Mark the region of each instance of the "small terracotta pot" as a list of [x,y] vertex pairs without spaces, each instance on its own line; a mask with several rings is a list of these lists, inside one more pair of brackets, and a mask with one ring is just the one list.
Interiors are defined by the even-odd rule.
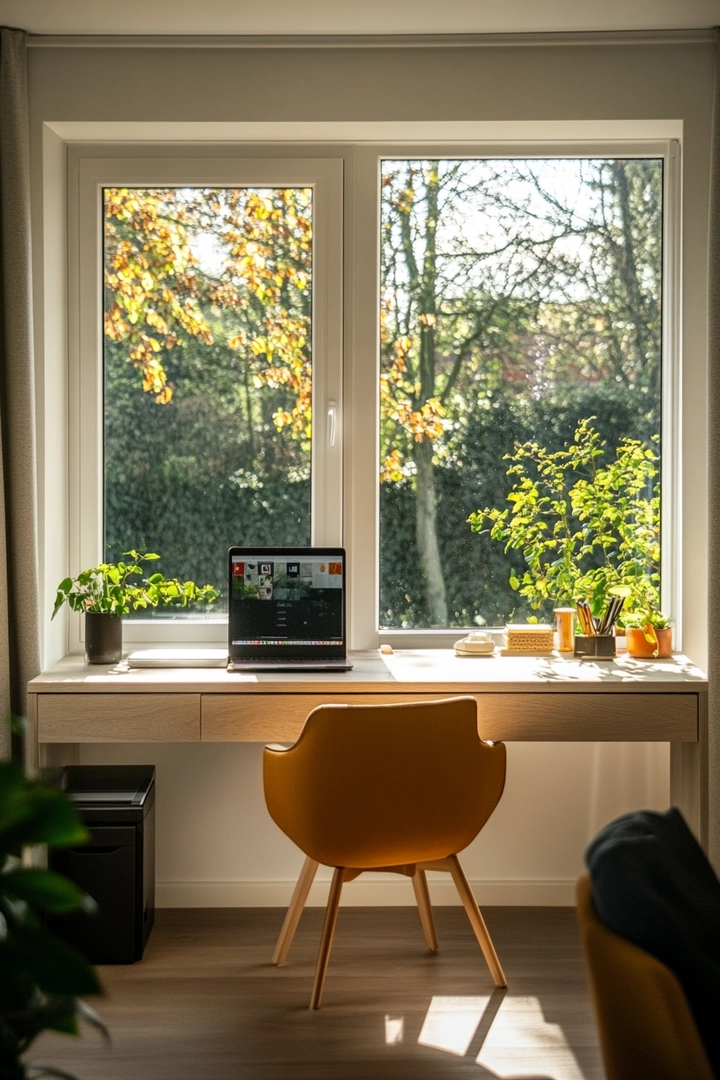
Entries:
[[106,613],[99,613],[85,612],[85,658],[87,663],[104,664],[113,664],[120,662],[122,655],[122,616]]
[[[637,658],[669,658],[672,654],[672,627],[654,629],[657,637],[657,646],[652,641],[648,641],[645,635],[645,630],[638,628],[626,628],[626,646],[628,654]],[[652,636],[652,628],[648,626],[646,631]],[[657,654],[654,654],[657,647]]]

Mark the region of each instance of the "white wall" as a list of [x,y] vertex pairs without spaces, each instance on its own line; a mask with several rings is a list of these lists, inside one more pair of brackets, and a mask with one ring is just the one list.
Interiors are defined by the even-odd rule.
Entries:
[[[666,747],[634,744],[509,744],[506,791],[491,821],[461,859],[481,904],[572,904],[573,890],[587,841],[604,822],[635,806],[666,806],[668,755]],[[264,806],[261,776],[261,745],[178,744],[166,746],[147,744],[110,748],[102,746],[83,747],[82,762],[154,763],[157,770],[157,877],[159,906],[256,906],[286,904],[304,858],[271,821]],[[345,904],[414,904],[410,882],[394,875],[366,875],[343,890]],[[457,903],[457,894],[446,875],[431,875],[431,890],[436,903]],[[311,895],[311,902],[326,903],[327,886],[317,886]],[[329,881],[329,871],[321,871],[317,878]]]
[[[69,139],[229,139],[252,129],[253,142],[277,135],[284,124],[290,138],[349,140],[391,123],[397,131],[437,138],[458,123],[492,125],[493,141],[518,130],[518,123],[549,125],[582,121],[634,122],[682,131],[683,185],[682,558],[684,648],[698,664],[705,664],[706,619],[705,408],[706,239],[710,117],[714,56],[711,44],[490,48],[257,50],[34,48],[29,60],[38,356],[42,578],[47,627],[44,662],[51,663],[66,650],[62,623],[49,624],[52,592],[67,570],[67,422],[62,147]],[[466,869],[481,902],[569,903],[585,844],[603,822],[628,808],[667,805],[667,748],[660,746],[571,744],[510,746],[507,791],[495,816],[465,857]],[[158,881],[161,905],[285,904],[301,859],[267,818],[261,791],[259,746],[148,746],[84,747],[82,761],[154,761],[158,768]],[[363,880],[347,888],[347,902],[412,902],[405,882]],[[442,886],[434,888],[437,900],[451,899]]]

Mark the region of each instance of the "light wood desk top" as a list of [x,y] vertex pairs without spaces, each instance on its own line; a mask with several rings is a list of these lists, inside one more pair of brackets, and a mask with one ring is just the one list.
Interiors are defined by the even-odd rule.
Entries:
[[325,672],[231,673],[222,668],[132,668],[124,661],[117,666],[87,665],[79,654],[68,656],[29,682],[29,693],[256,693],[375,693],[380,692],[471,693],[483,690],[497,693],[582,692],[707,692],[707,677],[691,660],[679,654],[668,660],[636,660],[623,654],[614,661],[584,661],[558,654],[549,657],[457,656],[451,649],[437,650],[402,650],[386,656],[376,651],[351,654],[353,670],[342,673]]
[[671,796],[704,841],[707,834],[707,677],[687,658],[678,654],[670,660],[640,661],[623,655],[614,661],[582,661],[569,657],[459,657],[451,650],[408,650],[386,655],[375,652],[353,654],[354,669],[346,673],[231,673],[222,668],[131,668],[125,663],[112,667],[85,664],[82,656],[69,656],[28,683],[29,749],[31,760],[40,760],[41,747],[90,743],[149,742],[286,742],[295,740],[309,711],[323,703],[367,704],[430,699],[453,694],[472,694],[478,702],[478,728],[482,738],[498,741],[662,741],[671,743]]

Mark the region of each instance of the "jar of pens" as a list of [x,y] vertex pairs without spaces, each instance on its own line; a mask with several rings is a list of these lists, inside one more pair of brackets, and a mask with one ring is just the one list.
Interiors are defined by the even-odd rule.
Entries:
[[593,616],[588,602],[584,600],[577,601],[577,616],[583,634],[575,634],[574,655],[586,659],[602,659],[613,660],[616,654],[615,624],[625,601],[625,595],[613,595],[609,600],[603,613],[599,616]]

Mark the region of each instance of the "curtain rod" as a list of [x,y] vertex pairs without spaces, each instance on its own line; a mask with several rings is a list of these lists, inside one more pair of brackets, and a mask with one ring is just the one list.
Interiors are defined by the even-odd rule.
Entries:
[[28,34],[27,45],[32,48],[143,48],[268,49],[409,48],[440,47],[452,48],[473,47],[634,45],[697,44],[713,43],[713,28],[698,28],[687,30],[653,30],[540,33],[468,34],[261,35],[58,35]]

